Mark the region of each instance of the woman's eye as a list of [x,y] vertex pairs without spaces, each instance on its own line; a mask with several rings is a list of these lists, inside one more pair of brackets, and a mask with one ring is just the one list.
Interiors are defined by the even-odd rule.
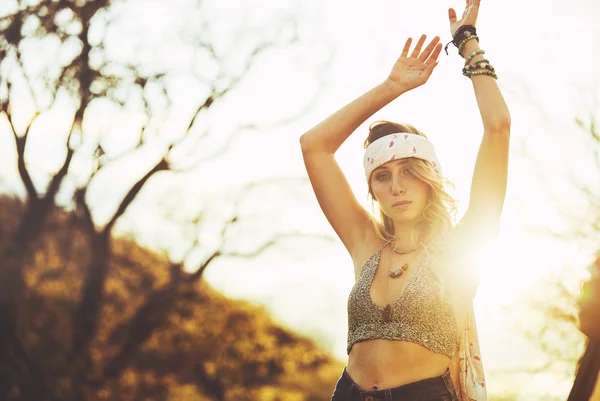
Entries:
[[403,173],[405,175],[411,174],[411,170],[407,168],[407,169],[404,170]]
[[379,174],[376,178],[381,181],[386,179],[388,178],[388,174]]

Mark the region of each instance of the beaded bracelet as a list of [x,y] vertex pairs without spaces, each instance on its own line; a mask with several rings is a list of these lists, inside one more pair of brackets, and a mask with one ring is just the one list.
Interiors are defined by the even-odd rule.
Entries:
[[487,71],[493,74],[495,74],[495,70],[493,70],[489,68],[476,68],[478,69],[468,70],[463,70],[462,74],[463,76],[470,77],[470,75],[473,75],[473,73],[481,71]]
[[497,74],[494,72],[487,70],[476,70],[478,71],[474,71],[469,74],[468,76],[470,79],[472,75],[488,75],[493,77],[496,79],[498,79]]
[[473,39],[475,39],[479,42],[478,36],[476,35],[472,35],[468,37],[460,42],[458,49],[459,55],[464,58],[463,54],[462,56],[462,51],[465,44],[469,41]]
[[[494,76],[497,80],[497,76],[495,72],[495,68],[490,64],[488,60],[482,60],[470,66],[464,67],[462,71],[462,75],[470,78],[471,75],[480,75],[480,71],[485,71],[490,75]],[[484,66],[480,66],[479,63],[484,64]]]
[[495,68],[490,64],[489,60],[485,59],[482,59],[471,65],[474,67],[469,70],[483,69],[486,69],[490,71],[495,72]]
[[485,50],[481,49],[478,49],[473,52],[466,58],[465,65],[468,65],[469,63],[473,57],[479,54],[485,54]]
[[464,73],[463,75],[471,79],[473,75],[488,75],[493,77],[498,80],[497,74],[493,71],[491,71],[487,69],[478,69],[473,71],[469,71],[468,73]]
[[463,75],[470,78],[474,75],[486,75],[494,77],[496,79],[498,78],[494,68],[487,59],[484,58],[476,61],[472,64],[469,64],[473,57],[479,54],[486,54],[482,48],[474,51],[465,57],[462,53],[465,44],[474,38],[479,44],[479,38],[475,26],[471,25],[463,25],[457,29],[451,42],[447,43],[445,47],[446,54],[449,54],[447,49],[450,43],[454,44],[458,48],[458,52],[461,57],[465,58],[465,63],[462,71]]
[[465,65],[465,66],[462,71],[463,71],[463,75],[476,70],[479,69],[485,69],[490,71],[495,72],[494,68],[487,59],[483,59],[479,60],[473,64],[469,65]]
[[[468,64],[468,62],[466,62],[462,70],[462,74],[470,78],[470,75],[477,71],[483,70],[488,71],[493,74],[487,74],[491,75],[495,74],[495,68],[491,64],[489,60],[485,58],[476,61],[472,64]],[[479,51],[475,51],[469,56],[468,60],[469,62],[472,58]],[[482,51],[481,54],[486,52]],[[479,73],[474,75],[480,75]]]

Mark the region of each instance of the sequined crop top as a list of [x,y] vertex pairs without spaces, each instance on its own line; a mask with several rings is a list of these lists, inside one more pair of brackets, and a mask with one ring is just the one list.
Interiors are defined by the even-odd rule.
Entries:
[[435,352],[452,358],[458,346],[459,336],[455,317],[451,304],[440,297],[439,292],[429,273],[425,258],[420,258],[419,262],[410,274],[400,297],[385,308],[375,304],[370,295],[370,289],[381,255],[384,245],[372,255],[362,268],[358,278],[350,293],[348,301],[348,334],[347,351],[349,355],[354,343],[370,339],[380,339],[403,340],[419,344]]

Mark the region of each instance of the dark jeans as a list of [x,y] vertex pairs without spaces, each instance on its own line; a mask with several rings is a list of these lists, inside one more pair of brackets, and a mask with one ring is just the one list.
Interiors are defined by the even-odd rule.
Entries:
[[456,401],[458,399],[454,385],[451,379],[449,370],[444,374],[440,376],[426,379],[389,389],[373,390],[363,390],[355,383],[344,368],[342,375],[337,382],[331,401]]

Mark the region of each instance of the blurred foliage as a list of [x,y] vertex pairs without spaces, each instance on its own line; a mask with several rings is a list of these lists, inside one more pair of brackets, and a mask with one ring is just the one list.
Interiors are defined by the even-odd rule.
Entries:
[[[190,66],[171,67],[157,49],[159,43],[140,37],[135,50],[119,56],[120,39],[131,39],[130,32],[118,32],[125,3],[135,4],[135,0],[15,0],[2,3],[0,22],[0,111],[3,126],[14,139],[16,170],[25,190],[23,199],[0,198],[0,400],[36,401],[135,400],[312,400],[329,398],[342,366],[308,341],[274,324],[262,309],[218,295],[200,280],[209,263],[224,254],[218,248],[191,274],[179,263],[139,247],[134,240],[113,237],[113,229],[151,178],[160,173],[174,174],[188,171],[224,153],[234,136],[255,127],[248,121],[244,129],[209,129],[209,110],[240,85],[259,55],[275,47],[289,45],[297,40],[294,22],[281,18],[266,22],[258,29],[241,26],[232,44],[218,36],[213,25],[224,23],[208,13],[203,1],[178,3],[181,13],[195,23],[177,26],[172,45],[184,46],[193,56]],[[114,174],[106,191],[114,191],[128,159],[140,169],[105,224],[98,223],[88,189],[97,183],[101,174]],[[128,113],[138,114],[142,122],[111,141],[102,129],[93,132],[98,118],[111,120]],[[38,154],[30,154],[29,138],[38,136],[53,143]],[[195,99],[183,110],[190,94],[176,89],[175,78],[185,78]],[[60,122],[46,123],[42,119],[61,109]],[[35,168],[35,159],[53,159],[53,165]],[[208,147],[206,138],[217,137],[222,140]],[[141,162],[135,156],[147,151],[152,154]],[[176,130],[166,122],[177,116]],[[213,238],[223,238],[225,231],[216,231]]]
[[[115,239],[110,264],[110,272],[105,284],[98,331],[88,345],[91,358],[86,366],[72,367],[69,356],[73,333],[75,312],[89,262],[90,246],[83,231],[78,228],[72,214],[56,210],[49,216],[46,229],[41,234],[31,263],[25,268],[26,290],[18,311],[20,317],[18,331],[25,353],[37,372],[32,376],[42,381],[49,400],[70,400],[75,392],[90,400],[322,400],[330,397],[343,365],[315,346],[313,342],[277,325],[263,309],[242,301],[233,301],[214,291],[203,281],[181,280],[174,285],[169,261],[127,239]],[[0,246],[17,226],[24,207],[19,200],[3,198],[0,202]],[[21,399],[22,388],[14,385],[10,399]],[[141,316],[154,316],[153,328]]]

